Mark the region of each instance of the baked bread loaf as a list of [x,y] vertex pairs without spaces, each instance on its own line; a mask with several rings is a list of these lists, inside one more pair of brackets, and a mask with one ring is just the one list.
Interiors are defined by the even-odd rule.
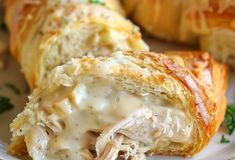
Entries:
[[6,19],[8,27],[11,33],[11,51],[14,57],[16,57],[21,65],[27,81],[32,88],[38,85],[39,82],[47,76],[48,71],[56,66],[64,63],[74,57],[80,57],[85,55],[92,56],[105,56],[117,50],[148,50],[147,45],[142,41],[139,29],[121,15],[122,11],[117,0],[109,0],[105,1],[105,5],[99,4],[98,1],[82,0],[63,0],[59,1],[39,0],[32,1],[18,0],[7,0],[6,5]]
[[199,45],[202,50],[207,51],[211,53],[218,59],[229,64],[235,68],[235,0],[122,0],[123,5],[127,12],[128,16],[132,18],[134,22],[140,26],[152,35],[157,37],[171,41],[176,41],[195,45]]
[[216,132],[224,117],[226,99],[224,95],[226,87],[227,68],[213,60],[208,54],[195,53],[191,55],[178,52],[168,53],[169,57],[161,54],[146,52],[123,52],[119,51],[108,57],[101,57],[97,58],[85,57],[78,59],[73,59],[61,66],[56,67],[34,92],[29,98],[29,102],[22,113],[20,113],[11,125],[13,136],[9,151],[13,154],[22,154],[27,153],[35,160],[74,159],[116,159],[117,157],[125,159],[131,158],[137,160],[144,159],[146,155],[158,154],[192,156],[206,146],[211,138]]

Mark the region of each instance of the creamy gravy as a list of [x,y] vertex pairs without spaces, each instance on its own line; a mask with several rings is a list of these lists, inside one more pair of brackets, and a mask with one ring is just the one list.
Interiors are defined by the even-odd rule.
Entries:
[[136,95],[118,88],[114,80],[97,79],[87,79],[73,90],[69,97],[62,100],[55,105],[54,109],[59,110],[55,113],[63,115],[63,118],[58,119],[52,117],[49,124],[49,128],[53,128],[49,135],[49,139],[46,157],[46,159],[86,159],[84,155],[88,153],[89,140],[88,131],[96,129],[101,130],[106,130],[126,119],[135,112],[142,109],[150,109],[152,113],[151,117],[130,125],[124,128],[120,128],[119,132],[133,139],[141,142],[145,139],[150,148],[155,146],[163,142],[173,142],[184,143],[190,141],[192,129],[192,122],[188,121],[186,115],[182,111],[175,109],[163,99],[157,99],[153,96],[148,94],[140,95]]

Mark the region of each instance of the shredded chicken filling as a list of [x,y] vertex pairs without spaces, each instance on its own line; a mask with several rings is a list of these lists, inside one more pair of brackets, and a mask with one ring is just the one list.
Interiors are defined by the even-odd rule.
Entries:
[[147,93],[140,95],[135,94],[128,91],[124,91],[115,84],[115,80],[95,79],[89,78],[75,88],[68,97],[58,102],[52,107],[44,106],[42,110],[47,109],[47,112],[51,112],[45,123],[47,130],[48,137],[42,136],[44,140],[40,140],[40,134],[33,136],[36,141],[43,142],[43,147],[39,147],[45,151],[40,152],[46,154],[38,159],[68,159],[72,160],[79,159],[116,159],[117,157],[125,159],[131,158],[136,159],[145,159],[145,153],[159,145],[169,145],[170,142],[179,143],[191,143],[192,123],[184,112],[175,108],[165,100]]

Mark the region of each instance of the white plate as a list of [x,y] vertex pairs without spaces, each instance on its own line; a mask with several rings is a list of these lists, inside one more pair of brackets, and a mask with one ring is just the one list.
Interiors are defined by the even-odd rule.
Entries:
[[[4,113],[0,115],[0,140],[7,144],[9,143],[11,135],[9,129],[9,125],[19,112],[22,111],[25,104],[27,100],[27,95],[25,92],[26,87],[26,83],[20,70],[20,66],[10,57],[8,61],[8,66],[6,70],[0,71],[0,94],[11,98],[11,100],[15,107],[11,110]],[[231,136],[227,135],[225,130],[223,126],[222,126],[217,134],[206,148],[196,156],[193,158],[171,157],[163,156],[155,156],[148,159],[151,160],[177,160],[181,159],[200,160],[226,160],[232,157],[235,157],[235,133]],[[162,52],[168,50],[189,50],[191,49],[185,46],[175,45],[169,44],[165,42],[161,42],[155,39],[148,39],[146,40],[154,51],[158,52]],[[229,90],[227,94],[229,98],[229,103],[234,103],[235,81],[235,76],[233,70],[230,75]],[[20,89],[21,93],[20,95],[13,94],[11,90],[4,87],[4,83],[11,83],[16,85],[16,87]],[[227,144],[220,144],[221,134],[225,134],[226,136],[231,142]],[[1,160],[1,155],[0,158]]]

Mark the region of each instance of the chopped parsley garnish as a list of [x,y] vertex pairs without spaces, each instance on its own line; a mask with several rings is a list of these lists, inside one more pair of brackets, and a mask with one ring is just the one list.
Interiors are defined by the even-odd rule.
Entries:
[[4,113],[2,112],[9,110],[13,108],[13,106],[10,102],[10,99],[6,97],[2,96],[0,96],[0,113]]
[[235,105],[228,105],[226,113],[225,121],[227,129],[229,134],[231,135],[235,129]]
[[63,16],[61,17],[64,23],[64,24],[68,24],[69,22],[67,18]]
[[6,83],[5,86],[13,91],[15,94],[20,95],[20,91],[15,85],[8,83]]
[[230,141],[228,139],[227,140],[223,134],[220,141],[222,143],[229,143]]
[[[229,134],[231,135],[235,129],[235,105],[228,105],[227,107],[225,119],[226,128],[227,128]],[[231,141],[229,140],[227,138],[226,139],[224,135],[222,135],[221,140],[220,142],[223,143],[228,143]]]
[[98,4],[103,5],[105,5],[105,0],[90,0],[90,3]]
[[25,86],[24,93],[30,93],[30,88],[28,84],[26,83],[28,82],[25,82]]

